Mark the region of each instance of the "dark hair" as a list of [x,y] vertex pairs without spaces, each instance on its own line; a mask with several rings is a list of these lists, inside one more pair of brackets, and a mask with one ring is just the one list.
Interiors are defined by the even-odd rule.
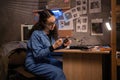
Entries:
[[[39,16],[39,20],[32,28],[29,33],[29,37],[32,35],[33,31],[38,30],[44,30],[46,26],[47,19],[52,16],[54,16],[54,15],[51,10],[46,9],[38,12]],[[52,35],[54,39],[57,39],[58,37],[58,29],[56,25],[55,26],[55,27],[53,31],[51,32],[50,33],[51,37]]]

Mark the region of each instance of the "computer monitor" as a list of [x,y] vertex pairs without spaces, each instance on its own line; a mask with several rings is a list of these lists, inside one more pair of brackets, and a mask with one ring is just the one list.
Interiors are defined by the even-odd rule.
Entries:
[[28,38],[28,34],[30,30],[33,26],[34,25],[31,25],[21,24],[21,41],[26,41],[30,38]]
[[63,14],[62,10],[58,9],[53,9],[55,10],[51,10],[54,14],[57,20],[60,16],[64,15]]

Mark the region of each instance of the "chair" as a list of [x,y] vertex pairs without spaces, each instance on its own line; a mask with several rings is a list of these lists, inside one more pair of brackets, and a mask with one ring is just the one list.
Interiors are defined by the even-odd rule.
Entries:
[[8,58],[9,59],[8,68],[8,80],[45,80],[45,78],[43,77],[39,77],[33,74],[25,69],[24,65],[26,54],[26,49],[24,48],[18,48],[10,52],[10,54]]

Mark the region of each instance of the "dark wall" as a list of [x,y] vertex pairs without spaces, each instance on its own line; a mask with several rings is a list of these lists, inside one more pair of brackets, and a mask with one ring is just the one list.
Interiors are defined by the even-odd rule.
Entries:
[[35,9],[38,9],[39,2],[38,1],[40,0],[1,0],[0,5],[0,19],[1,17],[0,22],[0,34],[1,32],[0,36],[1,40],[0,38],[0,44],[1,44],[11,41],[16,41],[20,40],[20,28],[21,24],[33,24],[33,15],[32,11]]
[[[0,5],[0,34],[1,32],[0,36],[1,40],[0,38],[0,44],[1,44],[11,41],[19,41],[20,39],[20,28],[21,24],[33,24],[33,15],[32,11],[35,9],[38,9],[45,8],[45,7],[47,0],[1,0]],[[110,0],[102,0],[102,12],[97,14],[87,14],[89,17],[89,25],[88,27],[89,29],[87,33],[78,33],[74,32],[74,37],[75,37],[79,39],[84,39],[85,44],[91,45],[92,44],[109,44],[110,42],[110,32],[106,30],[105,25],[103,25],[104,32],[103,36],[91,36],[90,33],[90,20],[96,18],[104,18],[104,21],[107,20],[110,15]],[[74,7],[75,1],[76,0],[71,0],[71,7]]]

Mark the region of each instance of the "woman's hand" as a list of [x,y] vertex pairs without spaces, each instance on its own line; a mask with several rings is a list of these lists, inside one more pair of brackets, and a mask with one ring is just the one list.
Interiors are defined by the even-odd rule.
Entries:
[[53,45],[54,50],[55,49],[59,47],[63,44],[63,41],[61,37],[60,39],[56,40],[56,41]]

